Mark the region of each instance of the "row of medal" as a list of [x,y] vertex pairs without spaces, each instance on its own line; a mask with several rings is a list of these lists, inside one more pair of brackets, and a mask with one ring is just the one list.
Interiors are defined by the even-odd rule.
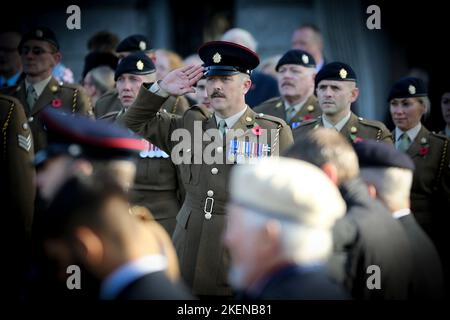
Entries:
[[247,163],[251,163],[255,162],[259,158],[266,157],[270,157],[271,153],[271,148],[269,144],[259,143],[246,141],[232,140],[231,139],[229,148],[227,151],[227,158],[229,162],[235,162],[238,164]]
[[140,155],[141,158],[169,158],[169,155],[162,150],[157,147],[153,144],[144,139],[143,140],[145,144],[146,145],[145,150],[141,151],[139,155]]

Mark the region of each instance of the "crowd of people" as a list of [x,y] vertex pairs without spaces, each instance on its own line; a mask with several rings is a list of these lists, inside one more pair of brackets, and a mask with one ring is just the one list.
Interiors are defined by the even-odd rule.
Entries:
[[[442,116],[447,125],[438,133],[429,131],[422,122],[431,107],[426,83],[419,78],[407,76],[397,80],[386,94],[386,104],[395,127],[391,132],[381,121],[362,118],[351,110],[359,95],[359,77],[349,63],[324,59],[321,31],[310,23],[293,31],[291,49],[260,63],[255,38],[245,30],[236,28],[226,31],[220,40],[204,43],[196,53],[184,59],[166,48],[153,48],[145,35],[135,34],[121,40],[107,30],[91,36],[80,83],[71,83],[70,77],[56,78],[62,59],[58,40],[51,28],[36,27],[23,34],[11,30],[0,31],[0,119],[2,128],[0,193],[5,207],[6,226],[12,231],[15,246],[6,249],[13,262],[7,266],[12,282],[9,291],[15,300],[32,301],[41,299],[122,300],[188,300],[192,299],[371,300],[442,299],[449,294],[448,253],[445,236],[450,208],[450,86],[441,93]],[[80,270],[80,289],[67,287],[68,267],[77,266]]]

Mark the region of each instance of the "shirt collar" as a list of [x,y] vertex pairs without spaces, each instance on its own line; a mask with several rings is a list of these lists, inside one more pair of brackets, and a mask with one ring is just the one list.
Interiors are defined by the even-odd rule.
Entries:
[[324,114],[322,117],[323,124],[325,128],[331,128],[331,129],[335,128],[339,131],[343,130],[342,129],[349,120],[351,116],[351,112],[349,110],[348,114],[335,125],[331,124],[327,119],[326,115]]
[[[295,110],[297,114],[301,109],[305,103],[307,101],[308,97],[299,103],[293,106],[293,107]],[[284,102],[286,112],[290,108],[292,107],[286,100],[283,100]]]
[[167,267],[167,259],[162,255],[148,255],[129,262],[121,266],[108,276],[103,282],[101,286],[100,297],[101,299],[108,300],[114,299],[124,288],[139,278],[147,274],[165,270]]
[[216,120],[216,122],[218,125],[221,120],[225,120],[228,129],[231,129],[241,117],[247,110],[248,106],[246,105],[244,109],[237,113],[225,119],[221,117],[216,113],[214,113]]
[[[409,137],[411,142],[414,141],[422,127],[421,123],[419,122],[416,126],[406,131],[406,133]],[[401,136],[404,132],[397,127],[395,128],[395,132],[396,144],[398,143],[401,138]]]
[[400,218],[408,215],[411,214],[411,210],[408,208],[403,208],[405,209],[401,209],[396,211],[392,214],[395,219],[399,219]]
[[27,90],[30,85],[32,85],[33,86],[39,98],[40,94],[41,95],[45,88],[51,80],[52,76],[49,76],[48,78],[33,84],[32,84],[26,80],[25,81]]

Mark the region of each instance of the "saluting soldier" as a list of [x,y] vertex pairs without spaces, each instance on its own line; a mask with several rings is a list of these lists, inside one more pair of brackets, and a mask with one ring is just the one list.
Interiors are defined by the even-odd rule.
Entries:
[[[120,58],[122,59],[133,53],[140,53],[145,55],[152,60],[153,64],[155,60],[155,56],[154,52],[151,48],[149,40],[143,35],[136,34],[127,37],[119,43],[116,50]],[[94,109],[95,118],[101,118],[105,116],[110,117],[110,113],[115,113],[118,111],[122,110],[123,106],[118,95],[117,89],[115,89],[107,92],[97,100]],[[163,107],[167,112],[181,114],[189,107],[189,103],[185,97],[170,97]]]
[[[177,223],[173,239],[180,261],[181,275],[197,296],[226,296],[231,294],[231,290],[227,283],[227,271],[229,264],[229,257],[222,244],[221,238],[225,221],[225,206],[229,197],[228,186],[229,174],[233,164],[250,162],[259,157],[276,155],[291,145],[293,140],[290,128],[283,120],[275,117],[255,113],[245,102],[245,95],[251,87],[250,73],[259,63],[259,58],[255,53],[244,47],[236,44],[222,41],[215,41],[204,44],[199,50],[199,56],[204,61],[206,81],[206,88],[213,114],[201,106],[193,106],[185,112],[182,117],[158,111],[169,95],[179,95],[194,92],[193,85],[203,76],[203,66],[189,66],[172,71],[163,79],[150,86],[143,86],[136,101],[125,114],[124,119],[127,126],[134,131],[143,135],[167,153],[179,153],[183,159],[178,162],[186,192],[186,198],[177,217]],[[176,136],[184,134],[189,135],[182,142],[184,146],[180,148]],[[214,159],[204,158],[210,154]],[[270,137],[266,139],[260,138],[264,135]]]
[[[428,112],[430,105],[425,84],[419,78],[407,77],[399,80],[392,87],[388,97],[392,119],[396,127],[393,132],[395,147],[409,155],[415,164],[415,168],[411,193],[411,209],[419,223],[435,242],[437,249],[443,251],[444,241],[443,234],[437,230],[448,223],[448,212],[450,212],[450,169],[449,165],[450,153],[449,141],[445,136],[428,131],[421,123],[422,116]],[[438,240],[440,234],[442,238]]]
[[290,50],[281,57],[276,66],[278,86],[281,96],[269,99],[253,109],[256,111],[278,117],[286,121],[293,129],[297,127],[304,121],[310,120],[320,116],[321,112],[314,94],[314,81],[316,64],[314,59],[310,54],[305,51],[299,50]]
[[316,119],[302,123],[299,127],[293,130],[294,139],[303,134],[320,126],[322,127],[334,129],[346,137],[350,142],[355,143],[362,140],[371,139],[388,143],[392,143],[392,138],[391,134],[384,124],[378,121],[364,119],[358,116],[351,111],[351,104],[357,100],[359,92],[356,75],[352,68],[347,64],[339,62],[333,62],[324,66],[317,74],[315,78],[316,89],[319,105],[322,111],[322,115]]
[[79,85],[60,83],[52,76],[52,69],[61,59],[61,54],[59,51],[59,44],[53,31],[45,27],[41,27],[32,30],[24,35],[19,45],[19,51],[21,56],[25,78],[15,86],[6,89],[1,92],[19,99],[23,107],[33,134],[34,142],[34,151],[37,152],[46,145],[46,133],[44,127],[37,117],[46,106],[50,105],[54,108],[61,109],[67,112],[72,113],[91,114],[91,108],[88,97],[84,91]]
[[27,255],[29,254],[29,243],[34,209],[35,187],[35,171],[31,164],[34,152],[32,134],[23,108],[17,99],[0,94],[0,124],[2,129],[1,133],[0,154],[0,203],[2,203],[3,223],[8,229],[12,230],[10,240],[15,246],[6,246],[5,255],[9,257],[10,263],[6,264],[9,276],[14,276],[14,287],[7,291],[14,295],[14,299],[18,299],[20,287],[23,279]]
[[[155,218],[166,230],[171,236],[175,228],[176,220],[176,216],[181,206],[181,194],[184,190],[180,190],[179,185],[176,167],[171,160],[168,154],[145,139],[146,150],[140,152],[137,168],[135,181],[131,192],[133,204],[144,206],[150,210]],[[122,106],[121,111],[111,112],[101,118],[108,119],[121,123],[121,119],[124,113],[134,102],[142,84],[156,81],[156,70],[154,65],[150,58],[143,53],[136,52],[120,60],[120,62],[115,72],[115,78],[118,95]]]

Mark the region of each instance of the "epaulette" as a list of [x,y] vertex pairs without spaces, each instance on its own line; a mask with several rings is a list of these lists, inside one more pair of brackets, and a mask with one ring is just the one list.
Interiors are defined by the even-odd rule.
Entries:
[[265,101],[264,101],[258,106],[256,107],[261,107],[266,105],[268,104],[272,104],[274,102],[278,101],[278,103],[274,106],[279,107],[281,107],[283,105],[283,101],[282,101],[281,97],[274,97],[269,99]]
[[448,137],[443,134],[434,132],[431,132],[432,135],[440,139],[443,139],[444,141],[449,139]]
[[209,118],[213,115],[211,111],[208,110],[205,106],[199,105],[192,105],[185,111],[184,115],[185,115],[189,112],[199,112],[206,117]]
[[358,119],[359,123],[373,127],[379,130],[383,130],[385,129],[385,125],[382,122],[374,120],[368,120],[361,117],[358,117]]
[[301,124],[296,128],[300,128],[313,125],[318,125],[319,120],[321,120],[321,116],[319,116],[319,117],[308,120],[301,122]]
[[262,119],[270,121],[282,126],[287,126],[286,122],[283,119],[273,116],[262,113],[256,113],[255,118],[256,119]]

